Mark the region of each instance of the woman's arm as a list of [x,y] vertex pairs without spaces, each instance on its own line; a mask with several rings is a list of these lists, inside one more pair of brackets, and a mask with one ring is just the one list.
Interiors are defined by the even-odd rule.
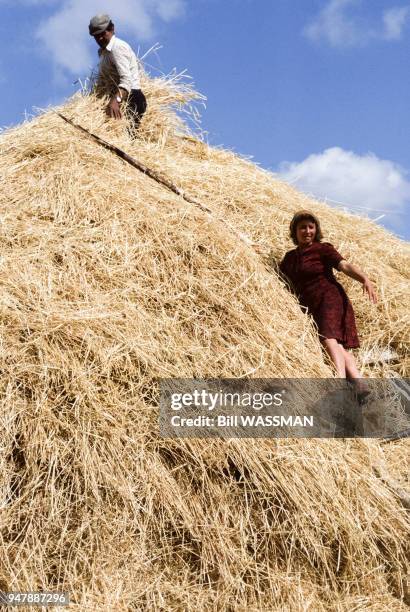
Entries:
[[371,282],[365,274],[356,266],[350,263],[345,260],[341,260],[338,265],[338,270],[341,271],[348,276],[362,283],[363,287],[363,292],[367,293],[372,303],[377,303],[377,294]]

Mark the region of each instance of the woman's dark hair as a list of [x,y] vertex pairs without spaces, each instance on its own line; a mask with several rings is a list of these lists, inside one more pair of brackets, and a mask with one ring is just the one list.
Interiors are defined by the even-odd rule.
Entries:
[[302,221],[309,221],[313,222],[316,226],[316,232],[315,236],[314,241],[320,242],[323,237],[321,229],[319,220],[314,214],[307,210],[302,210],[295,213],[290,223],[290,236],[294,244],[298,245],[296,234],[298,224]]

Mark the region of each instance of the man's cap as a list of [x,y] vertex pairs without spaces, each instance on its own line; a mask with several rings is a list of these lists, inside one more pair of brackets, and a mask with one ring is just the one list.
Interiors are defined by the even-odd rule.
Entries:
[[89,32],[91,36],[94,36],[102,33],[106,31],[111,21],[110,15],[106,14],[98,14],[93,17],[90,21],[89,26]]

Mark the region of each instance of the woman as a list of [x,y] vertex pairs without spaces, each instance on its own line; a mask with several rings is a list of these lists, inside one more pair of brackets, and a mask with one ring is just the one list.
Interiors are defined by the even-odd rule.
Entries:
[[333,268],[362,283],[364,292],[366,292],[373,303],[377,303],[377,295],[371,282],[359,268],[347,262],[334,248],[330,243],[321,242],[323,237],[318,219],[309,211],[297,211],[290,224],[290,235],[297,248],[287,252],[280,265],[280,270],[289,280],[302,306],[305,306],[317,325],[320,339],[335,366],[339,377],[354,379],[361,378],[354,357],[347,349],[360,347],[358,339],[353,308],[343,288],[336,280],[333,274]]

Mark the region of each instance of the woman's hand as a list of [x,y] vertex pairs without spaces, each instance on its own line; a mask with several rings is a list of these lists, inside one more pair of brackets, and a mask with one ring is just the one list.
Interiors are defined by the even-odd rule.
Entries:
[[366,277],[363,281],[363,292],[368,294],[370,301],[375,304],[378,300],[377,294],[375,289],[373,285],[370,280]]
[[370,301],[375,304],[378,300],[377,294],[375,289],[372,283],[358,267],[350,263],[345,260],[339,261],[338,269],[344,273],[348,276],[362,283],[363,288],[363,292],[368,294]]

